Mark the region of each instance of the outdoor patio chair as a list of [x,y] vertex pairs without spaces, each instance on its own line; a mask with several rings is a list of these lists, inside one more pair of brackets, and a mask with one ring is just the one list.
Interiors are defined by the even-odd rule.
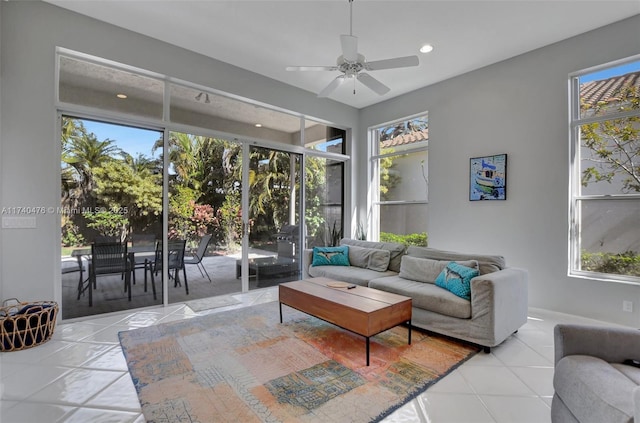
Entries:
[[[186,242],[186,240],[170,240],[168,243],[168,263],[169,277],[174,279],[174,286],[176,287],[181,284],[179,277],[179,271],[183,270],[184,281],[186,294],[189,294],[187,278],[184,262],[184,257]],[[154,299],[156,299],[155,276],[162,271],[162,242],[158,242],[156,248],[154,260],[149,262],[147,268],[150,272]],[[174,271],[172,276],[170,271]]]
[[[136,285],[136,276],[135,269],[146,269],[147,264],[150,259],[154,259],[154,254],[156,243],[156,234],[138,234],[134,233],[130,235],[132,249],[136,250],[140,249],[146,251],[135,251],[133,266],[134,264],[133,273],[133,284]],[[145,272],[145,293],[147,290],[146,270]]]
[[94,238],[94,243],[97,244],[112,243],[119,242],[120,238],[116,236],[107,236],[99,235]]
[[191,253],[191,257],[184,257],[184,264],[195,264],[203,277],[206,275],[210,283],[211,279],[206,269],[202,263],[202,259],[204,258],[209,243],[212,237],[213,236],[209,234],[202,237],[199,243],[197,250]]
[[117,242],[113,243],[93,243],[91,249],[91,260],[89,268],[89,279],[87,288],[89,292],[89,306],[92,306],[92,290],[96,285],[97,276],[111,274],[124,274],[124,290],[128,295],[128,300],[131,301],[131,273],[132,267],[127,250],[127,245]]

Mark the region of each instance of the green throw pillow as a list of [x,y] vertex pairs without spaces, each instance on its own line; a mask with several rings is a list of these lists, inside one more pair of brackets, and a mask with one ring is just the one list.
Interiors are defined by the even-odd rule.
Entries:
[[340,246],[336,247],[313,247],[312,266],[322,266],[326,265],[345,266],[350,266],[348,254],[349,254],[349,246]]
[[479,271],[459,264],[455,262],[450,262],[442,272],[438,276],[435,281],[436,286],[443,288],[451,292],[457,296],[467,300],[471,300],[470,289],[470,285],[471,279],[479,275]]

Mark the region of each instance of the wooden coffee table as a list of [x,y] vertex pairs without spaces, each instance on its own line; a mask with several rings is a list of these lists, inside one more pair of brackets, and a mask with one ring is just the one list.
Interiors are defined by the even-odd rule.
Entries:
[[369,367],[370,337],[396,326],[404,323],[408,324],[408,344],[411,344],[411,330],[412,302],[411,298],[371,288],[359,286],[350,289],[346,288],[336,288],[327,286],[339,282],[328,278],[314,278],[279,284],[279,291],[280,322],[282,323],[282,303],[362,336],[366,338],[366,363]]

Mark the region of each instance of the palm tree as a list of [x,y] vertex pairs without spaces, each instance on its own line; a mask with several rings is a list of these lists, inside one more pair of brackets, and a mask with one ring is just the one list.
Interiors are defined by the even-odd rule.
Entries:
[[113,140],[107,139],[99,141],[94,133],[87,134],[82,122],[75,119],[63,117],[62,152],[61,159],[65,166],[62,171],[63,184],[68,187],[75,186],[74,193],[67,191],[69,196],[75,196],[74,207],[79,204],[86,205],[95,205],[91,199],[90,194],[95,187],[95,181],[93,175],[93,169],[112,159],[122,151],[115,145]]

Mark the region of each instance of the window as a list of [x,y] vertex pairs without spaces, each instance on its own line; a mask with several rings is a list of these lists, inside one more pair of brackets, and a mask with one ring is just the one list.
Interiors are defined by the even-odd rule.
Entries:
[[[372,235],[382,241],[394,241],[426,246],[427,240],[426,226],[428,207],[428,117],[426,113],[374,128],[370,131],[372,143],[371,167],[373,174],[373,180],[376,185],[373,194],[372,209],[373,221],[370,228]],[[368,229],[359,224],[357,229]]]
[[636,60],[601,68],[596,71],[585,72],[572,76],[571,105],[572,114],[571,127],[572,166],[571,170],[570,245],[570,275],[625,282],[640,283],[640,61]]
[[[345,168],[348,162],[346,130],[304,115],[148,71],[59,48],[57,54],[57,101],[61,130],[61,278],[65,319],[156,304],[178,302],[259,288],[298,278],[302,247],[335,243],[336,233],[343,233]],[[87,279],[92,242],[119,240],[128,247],[128,263],[133,263],[131,287],[122,283],[120,271],[91,284]],[[177,258],[186,250],[185,262]]]

